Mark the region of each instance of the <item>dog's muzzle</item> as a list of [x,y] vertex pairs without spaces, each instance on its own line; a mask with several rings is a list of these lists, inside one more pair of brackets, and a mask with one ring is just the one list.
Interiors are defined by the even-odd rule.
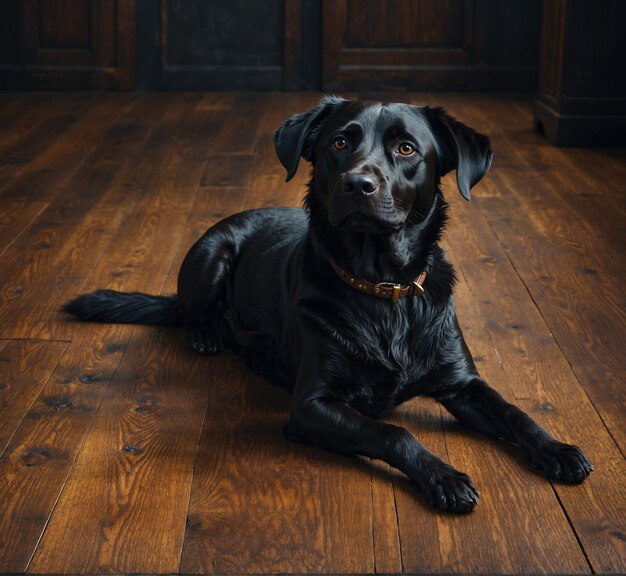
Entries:
[[404,215],[399,213],[395,206],[391,195],[376,175],[370,172],[358,172],[354,171],[343,174],[337,183],[329,201],[329,219],[333,225],[342,228],[355,232],[364,232],[381,233],[400,230],[404,225]]

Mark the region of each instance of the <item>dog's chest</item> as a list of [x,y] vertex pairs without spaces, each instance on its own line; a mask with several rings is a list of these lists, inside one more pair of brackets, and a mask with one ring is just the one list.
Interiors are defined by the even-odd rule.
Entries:
[[343,375],[349,383],[346,387],[347,401],[362,412],[374,414],[381,412],[397,404],[410,389],[416,389],[421,381],[437,366],[439,355],[436,344],[442,329],[442,318],[424,305],[383,303],[388,306],[370,313],[362,313],[350,332],[344,336],[351,339],[352,349],[346,351],[350,357],[345,365],[349,372]]

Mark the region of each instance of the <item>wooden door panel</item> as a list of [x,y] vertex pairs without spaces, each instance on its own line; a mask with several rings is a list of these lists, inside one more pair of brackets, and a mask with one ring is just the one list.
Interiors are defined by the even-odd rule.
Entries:
[[349,48],[432,48],[461,46],[464,41],[463,0],[443,0],[436,2],[420,0],[398,0],[394,2],[375,0],[346,0],[346,8],[345,35],[344,45]]
[[[323,89],[329,91],[337,90],[440,89],[534,89],[536,85],[539,36],[539,5],[537,0],[511,0],[506,3],[495,3],[491,0],[323,0]],[[524,36],[510,33],[509,26],[524,28],[529,24]]]
[[278,90],[298,85],[299,48],[301,20],[301,0],[266,0],[260,1],[238,0],[138,0],[138,86],[147,89],[232,90]]
[[[436,3],[429,0],[397,0],[393,1],[367,0],[347,0],[343,32],[344,40],[339,61],[345,66],[408,66],[412,65],[466,63],[471,57],[474,4],[473,0],[442,0]],[[339,3],[333,3],[336,11]]]
[[13,51],[13,58],[5,56],[0,64],[0,87],[9,87],[15,89],[129,89],[133,87],[133,64],[134,0],[26,0],[21,3],[9,3],[0,8],[0,16],[8,19],[20,30]]
[[38,44],[41,49],[56,50],[73,50],[81,49],[86,51],[92,49],[91,26],[91,11],[92,3],[81,0],[31,0],[27,2],[28,9],[34,21],[33,25],[38,26]]

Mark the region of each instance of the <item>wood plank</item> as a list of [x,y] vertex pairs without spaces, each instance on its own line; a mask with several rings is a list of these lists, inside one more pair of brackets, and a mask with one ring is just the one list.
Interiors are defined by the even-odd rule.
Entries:
[[137,326],[133,332],[124,357],[101,404],[29,567],[29,573],[173,573],[178,571],[196,449],[205,409],[208,390],[206,386],[207,370],[206,360],[191,353],[176,330]]
[[0,461],[0,500],[4,503],[0,521],[0,571],[4,573],[21,573],[26,570],[61,492],[74,461],[109,383],[123,355],[130,332],[128,327],[114,326],[95,326],[86,324],[81,327],[79,337],[71,343],[58,363],[49,361],[45,366],[53,373],[30,407]]
[[[208,461],[201,452],[195,469],[193,494],[181,570],[190,572],[207,570],[216,571],[234,569],[232,555],[221,548],[228,545],[230,537],[226,536],[214,543],[205,541],[205,530],[213,530],[213,502],[204,500],[205,488],[208,483],[210,493],[223,491],[220,484],[228,481],[216,477],[214,467],[210,464],[215,456],[211,456]],[[190,219],[185,229],[185,239],[181,244],[184,248],[177,257],[167,282],[165,292],[175,292],[175,281],[180,263],[190,245],[211,225],[228,215],[255,206],[267,196],[267,189],[258,182],[259,164],[264,165],[255,153],[255,185],[250,188],[235,188],[227,186],[201,188],[190,214]],[[213,372],[213,382],[227,386],[231,373],[238,378],[240,387],[246,385],[246,380],[251,377],[235,360],[229,357],[212,359],[217,365]],[[253,498],[255,506],[270,507],[280,507],[281,503],[274,500],[272,495],[259,494],[255,489],[241,498]],[[211,383],[211,402],[216,415],[207,415],[206,422],[217,420],[223,426],[221,415],[225,404],[220,403],[214,383]],[[211,429],[205,425],[202,444],[210,454],[214,449]],[[267,515],[258,510],[252,515],[248,514],[250,523],[264,522]],[[246,503],[238,499],[231,513],[245,515],[243,508]],[[254,543],[262,557],[270,552],[259,543]],[[215,371],[219,368],[230,371],[228,377],[222,377]],[[274,565],[285,562],[283,553],[275,559]],[[271,140],[265,129],[258,139]],[[214,162],[210,159],[205,173],[209,173]],[[214,529],[224,531],[224,523]],[[283,442],[279,434],[273,441]],[[212,550],[207,557],[207,544]],[[244,467],[241,473],[245,476],[248,472]],[[228,478],[228,472],[224,470],[224,476]],[[231,119],[226,115],[225,123]],[[263,533],[256,528],[255,533]],[[241,546],[249,546],[242,541]],[[237,483],[246,481],[240,478]]]
[[[508,194],[515,192],[521,201],[529,200],[532,194],[533,201],[557,210],[568,211],[572,216],[559,218],[559,223],[576,222],[571,231],[576,232],[579,227],[581,233],[585,234],[589,248],[611,258],[620,266],[622,250],[626,241],[622,233],[624,219],[626,215],[626,199],[623,194],[623,188],[614,184],[624,179],[626,162],[602,162],[603,155],[594,150],[564,149],[551,146],[541,136],[528,132],[527,126],[530,121],[530,103],[514,103],[508,106],[506,101],[497,100],[489,103],[494,115],[487,117],[483,110],[476,115],[486,122],[489,133],[495,133],[494,144],[500,155],[504,152],[509,160],[507,164],[508,170],[498,170],[498,182]],[[511,180],[517,180],[517,186],[510,188]],[[622,151],[623,160],[626,160],[626,151]],[[597,166],[603,164],[604,168],[599,170]],[[515,178],[524,173],[524,178]],[[586,157],[583,162],[582,151]],[[503,120],[506,126],[503,130]]]
[[[438,570],[450,571],[450,567],[444,565],[444,559],[441,554],[441,548],[447,546],[445,534],[440,533],[447,525],[438,521],[438,513],[423,499],[414,483],[397,470],[392,468],[391,472],[399,536],[402,568],[405,573],[420,572],[420,566],[425,567],[422,571],[432,573]],[[404,427],[432,452],[445,461],[449,461],[440,409],[429,401],[422,398],[415,398],[394,409],[383,420],[390,423]],[[448,520],[449,515],[445,515],[443,519]]]
[[373,540],[374,572],[378,574],[391,574],[403,572],[401,546],[395,496],[391,469],[388,465],[379,462],[374,465],[371,473],[372,481],[372,520]]
[[194,243],[204,234],[207,229],[219,221],[232,214],[242,210],[248,201],[249,193],[249,188],[221,187],[201,187],[198,191],[182,233],[180,242],[165,283],[162,290],[162,294],[175,294],[177,290],[177,282],[179,270],[185,256]]
[[3,210],[0,214],[0,256],[24,230],[30,226],[33,222],[50,203],[43,201],[32,201],[28,202],[16,201],[3,202]]
[[557,206],[566,208],[574,215],[573,219],[567,219],[567,223],[574,221],[583,228],[581,232],[588,232],[586,235],[593,244],[601,247],[601,252],[607,257],[612,259],[617,266],[621,266],[620,258],[626,248],[626,239],[623,233],[623,224],[626,219],[626,198],[623,194],[619,195],[609,192],[598,182],[591,182],[579,179],[576,175],[571,175],[565,171],[554,171],[546,181],[549,194],[557,199]]
[[[623,193],[624,189],[622,183],[626,176],[623,165],[619,169],[612,165],[610,170],[598,171],[596,166],[592,173],[580,175],[571,171],[554,169],[547,180],[551,185],[552,192],[560,199],[560,203],[566,206],[577,215],[577,219],[583,222],[583,229],[589,230],[591,237],[598,240],[608,258],[612,258],[614,266],[622,267],[621,257],[626,244],[623,232],[623,224],[626,217],[626,198]],[[623,163],[626,164],[626,150],[622,149]],[[550,149],[545,153],[554,153]]]
[[223,111],[232,109],[235,98],[234,93],[224,92],[211,92],[204,94],[197,106],[196,104],[195,110],[200,111]]
[[626,210],[626,202],[621,184],[626,173],[626,150],[617,148],[613,149],[558,148],[550,145],[548,141],[528,128],[532,121],[529,101],[512,102],[506,99],[499,98],[487,101],[487,106],[475,109],[474,116],[482,118],[486,123],[488,131],[495,136],[495,145],[500,152],[504,150],[509,161],[507,166],[523,173],[539,177],[548,188],[547,193],[559,199],[555,204],[566,207],[579,216],[582,227],[593,228],[595,236],[609,238],[611,242],[609,249],[617,242],[622,240],[622,234],[607,234],[607,230],[621,231]]
[[206,166],[206,170],[202,177],[202,186],[221,186],[238,187],[247,186],[249,182],[254,156],[250,154],[216,154],[211,156]]
[[[474,296],[496,346],[506,374],[511,380],[526,379],[531,393],[529,398],[520,400],[520,406],[562,441],[579,444],[596,464],[596,470],[582,486],[553,485],[593,569],[597,572],[618,573],[625,570],[624,542],[621,537],[626,504],[620,496],[620,484],[625,472],[624,459],[579,383],[539,310],[535,307],[526,287],[510,264],[496,237],[481,213],[481,205],[478,199],[478,210],[465,210],[465,226],[450,227],[448,241],[457,254],[469,254],[474,256],[461,258],[461,268],[471,287],[475,287]],[[479,254],[493,253],[491,261],[481,262]],[[497,306],[491,301],[490,294],[498,294]],[[455,198],[453,204],[461,202]]]
[[[169,150],[161,162],[159,170],[152,170],[151,176],[143,187],[147,192],[136,202],[103,256],[81,287],[81,292],[88,292],[102,287],[129,291],[138,290],[158,294],[172,266],[172,259],[179,253],[183,235],[212,146],[211,133],[216,120],[215,112],[189,112],[185,109],[193,103],[181,103],[177,108],[179,121],[170,125],[170,129],[177,124],[179,133],[168,142]],[[166,135],[161,132],[157,141],[168,141]],[[146,168],[155,163],[152,159]]]
[[24,129],[29,127],[39,118],[48,114],[48,106],[55,101],[62,98],[62,94],[54,94],[42,92],[16,92],[12,93],[2,92],[3,101],[0,107],[0,150],[13,143],[21,137]]
[[[272,510],[271,516],[276,518],[277,511],[286,514],[283,508],[295,505],[292,499],[287,504],[278,498],[276,490],[264,482],[260,488],[252,488],[230,505],[230,510],[221,512],[214,518],[215,506],[224,506],[223,500],[229,498],[228,484],[237,483],[237,494],[241,494],[251,473],[238,455],[239,478],[229,480],[232,474],[221,459],[229,460],[233,442],[238,442],[238,430],[227,432],[235,436],[216,457],[214,443],[221,445],[219,430],[225,428],[223,420],[223,407],[249,403],[238,395],[245,395],[251,377],[236,360],[228,356],[213,359],[210,406],[205,422],[214,424],[205,424],[200,444],[204,447],[199,455],[194,474],[194,485],[181,570],[185,572],[236,570],[238,552],[232,552],[229,548],[233,536],[227,530],[236,530],[242,534],[258,523],[266,523],[265,532],[256,525],[253,532],[261,537],[269,529],[278,529],[277,520],[268,522],[268,508]],[[194,218],[186,228],[184,245],[189,247],[212,223],[255,202],[249,197],[256,193],[245,188],[201,188],[191,213]],[[261,542],[254,541],[254,550],[246,553],[249,571],[260,563],[269,562],[267,555],[277,555],[273,544],[263,537]],[[271,564],[277,568],[287,566],[287,559],[303,543],[298,541],[288,546]],[[272,401],[285,403],[284,396],[258,379],[255,383],[264,397],[270,391]],[[282,445],[281,429],[285,419],[274,420],[273,427],[278,426],[278,433],[269,440]],[[171,288],[165,292],[173,292],[178,266],[174,266],[167,283]],[[238,516],[247,517],[246,527],[237,528]],[[206,539],[207,531],[223,534],[219,539]],[[241,537],[239,545],[248,549],[249,539]],[[233,415],[245,423],[246,414]],[[233,389],[230,383],[235,377],[238,389]],[[244,433],[245,445],[249,443],[249,433]],[[297,557],[310,554],[307,550],[303,550]],[[220,386],[225,388],[222,394],[218,392]],[[253,513],[245,512],[251,508],[255,509]],[[290,498],[300,498],[289,493]],[[255,469],[255,478],[259,472]]]
[[[596,464],[596,471],[583,487],[584,493],[575,488],[558,486],[557,491],[594,570],[608,573],[624,571],[624,543],[620,535],[623,531],[624,501],[619,498],[619,484],[624,475],[624,461],[586,395],[597,396],[607,383],[604,379],[589,380],[581,370],[576,373],[580,381],[587,389],[587,394],[581,389],[568,364],[576,364],[579,352],[588,356],[583,370],[602,374],[605,354],[595,355],[583,350],[568,354],[568,363],[555,349],[554,344],[541,346],[540,332],[554,332],[560,348],[567,353],[566,344],[571,335],[554,328],[553,321],[563,322],[553,304],[545,299],[541,311],[549,323],[549,330],[541,326],[545,318],[529,323],[527,315],[510,324],[523,328],[516,336],[518,354],[532,360],[535,366],[531,373],[542,385],[534,393],[532,398],[521,402],[521,406],[558,435],[575,440],[602,465],[601,475]],[[573,178],[585,177],[589,167],[579,170],[564,162],[566,154],[553,154],[546,159],[554,163],[547,165],[553,175],[565,165],[574,174]],[[520,245],[522,238],[526,239],[528,231],[523,221],[524,231],[517,229],[518,236],[512,237],[507,230],[516,220],[517,212],[509,212],[510,222],[500,224],[501,233],[506,232],[505,246],[509,239]],[[527,289],[536,297],[539,282],[526,275],[526,287],[519,290],[519,301],[528,300]],[[537,145],[531,140],[528,146],[518,146],[514,140],[508,148],[517,159],[525,157],[519,150],[533,150]],[[576,263],[571,260],[567,262],[549,262],[550,270],[558,269],[567,278],[568,272]],[[508,123],[515,122],[511,117],[511,111],[503,105],[492,110]],[[514,262],[520,274],[525,274],[529,259],[520,253]],[[529,162],[520,166],[520,174],[527,172],[537,160],[537,156],[529,156]],[[586,329],[580,320],[578,312],[569,314],[579,331]],[[545,251],[546,241],[541,247],[539,238],[535,236],[532,242],[541,255]],[[594,343],[604,329],[596,324],[593,338]],[[523,363],[514,367],[520,375],[529,370]],[[619,322],[624,316],[618,308],[613,322]],[[622,421],[615,416],[611,425],[612,431]],[[597,299],[594,293],[592,301],[582,303],[582,310]],[[549,310],[555,314],[551,323],[547,316]],[[593,235],[588,235],[588,241],[593,242]],[[478,225],[470,220],[468,226]],[[538,260],[535,254],[530,262]],[[545,229],[551,228],[546,220]],[[534,214],[535,220],[543,216]],[[509,186],[516,193],[518,188]],[[561,216],[561,220],[572,221]],[[576,422],[575,429],[570,422]],[[545,155],[538,159],[546,160]]]
[[[579,244],[582,250],[576,249],[572,243],[564,244],[559,228],[569,229],[568,221],[563,219],[547,220],[556,215],[538,206],[536,211],[521,204],[510,196],[484,202],[487,218],[509,258],[516,264],[517,271],[554,335],[573,370],[623,453],[626,449],[626,424],[624,420],[626,405],[622,392],[626,376],[623,360],[626,349],[622,337],[626,330],[626,322],[622,314],[626,304],[623,286],[626,278],[621,270],[612,270],[602,263],[600,256],[586,250],[586,244]],[[550,221],[563,223],[550,228]],[[559,270],[557,279],[554,271]]]
[[299,93],[277,95],[273,99],[271,106],[274,112],[265,116],[259,128],[261,134],[255,150],[255,165],[253,170],[252,185],[259,194],[263,194],[262,200],[263,206],[279,206],[283,205],[300,206],[306,193],[311,174],[311,168],[309,163],[301,159],[298,171],[289,183],[285,182],[286,172],[277,157],[273,140],[273,133],[283,121],[295,114],[303,112],[317,105],[320,94]]
[[[81,454],[94,452],[100,455],[95,466],[105,471],[129,469],[122,484],[112,482],[95,491],[91,457],[79,458],[35,556],[31,572],[118,570],[124,572],[171,572],[177,570],[185,527],[196,445],[204,418],[207,390],[199,374],[206,369],[202,358],[191,355],[180,331],[140,327],[134,333],[120,373],[120,381],[114,380],[111,394],[107,395]],[[171,151],[146,184],[147,193],[137,201],[106,254],[94,269],[84,285],[88,291],[92,285],[100,286],[116,272],[114,288],[159,292],[169,269],[206,163],[208,125],[216,120],[213,114],[197,112],[181,118],[179,136],[167,144]],[[82,551],[76,558],[55,553],[78,540]],[[183,98],[177,107],[182,115],[194,102]],[[109,447],[122,441],[127,439],[120,449],[120,454],[111,453]],[[77,514],[86,516],[87,524],[82,527],[74,523]],[[170,478],[173,473],[178,479],[173,487]],[[118,506],[121,498],[125,500],[122,510]],[[145,483],[152,487],[146,491],[141,488]],[[114,556],[113,567],[109,555]]]
[[549,484],[534,476],[521,461],[519,454],[503,445],[460,428],[447,414],[442,421],[438,407],[426,401],[415,400],[400,408],[391,421],[405,426],[438,455],[459,469],[469,474],[480,491],[480,506],[469,516],[455,516],[434,511],[421,498],[414,487],[407,479],[398,477],[394,479],[400,528],[403,570],[408,573],[516,573],[589,573],[589,568],[563,513],[555,499]]
[[[216,364],[213,368],[210,399],[211,405],[204,422],[215,424],[205,424],[201,441],[202,450],[194,471],[194,484],[181,570],[185,572],[241,570],[237,552],[230,550],[233,529],[243,534],[254,527],[254,534],[258,534],[262,541],[255,537],[251,551],[249,538],[242,538],[238,546],[246,547],[247,569],[254,570],[256,566],[272,561],[266,557],[275,554],[271,566],[287,566],[287,559],[303,543],[299,541],[288,546],[288,550],[277,555],[275,544],[267,541],[257,523],[265,523],[265,530],[279,529],[278,520],[267,520],[271,517],[276,518],[277,509],[285,515],[283,508],[292,506],[302,498],[290,490],[287,495],[291,499],[286,503],[278,496],[278,491],[265,482],[259,487],[247,491],[229,505],[230,510],[222,511],[214,518],[215,506],[224,507],[223,500],[229,498],[228,485],[235,482],[240,494],[247,484],[246,478],[252,473],[256,477],[259,473],[256,469],[252,472],[238,460],[239,478],[229,480],[231,473],[226,469],[221,470],[224,465],[223,458],[228,462],[231,446],[227,446],[217,454],[218,473],[212,463],[216,461],[215,444],[224,434],[214,435],[224,427],[223,406],[232,404],[234,395],[245,394],[251,377],[237,361],[228,356],[210,360]],[[177,258],[177,262],[170,273],[165,292],[174,292],[179,263],[187,249],[210,225],[228,215],[256,205],[266,194],[266,189],[260,184],[251,189],[226,187],[201,188],[190,214],[190,221],[185,229],[185,240],[180,244],[186,247]],[[264,397],[269,391],[273,400],[279,392],[257,379],[256,384],[261,387]],[[284,420],[274,420],[273,427],[278,426],[278,434],[269,440],[283,444],[280,433]],[[223,534],[221,538],[206,540],[207,531]],[[248,518],[245,527],[237,527],[238,517]],[[238,381],[238,390],[229,390],[233,376]],[[217,390],[222,385],[228,398],[222,399]],[[311,552],[305,549],[298,556],[310,556]],[[236,436],[230,442],[238,442],[237,432],[228,431]],[[249,444],[249,437],[244,432],[245,444]],[[285,404],[284,393],[277,397]],[[244,420],[246,416],[241,414],[234,417]],[[212,166],[211,160],[207,165],[207,174]],[[272,512],[269,518],[267,513],[270,508]],[[246,513],[251,507],[255,511]],[[292,568],[299,565],[293,562]],[[288,479],[290,486],[294,482]]]
[[[160,150],[163,158],[168,148],[168,135],[177,133],[183,108],[168,108],[167,100],[160,96],[147,98],[152,102],[109,129],[105,140],[92,153],[92,161],[83,165],[67,184],[68,195],[51,204],[34,225],[0,257],[4,267],[5,285],[0,297],[0,309],[2,313],[2,333],[15,337],[30,335],[54,335],[58,338],[70,339],[75,326],[67,322],[60,309],[61,305],[70,296],[78,293],[86,275],[93,266],[141,192],[141,186],[154,172],[154,162],[158,162],[159,156],[157,152],[152,156],[142,154]],[[154,121],[163,116],[158,132],[154,132]]]
[[[32,132],[33,125],[38,127],[38,123],[54,115],[59,113],[60,103],[63,99],[60,94],[51,95],[37,92],[15,94],[8,98],[7,102],[0,107],[0,154],[25,136],[25,132]],[[69,102],[65,109],[70,107]]]
[[270,99],[269,94],[259,93],[243,93],[236,96],[232,109],[236,112],[228,116],[228,121],[224,121],[215,138],[220,144],[220,151],[224,153],[239,153],[248,154],[252,152],[257,141],[257,133],[260,115],[259,111]]
[[[2,121],[2,127],[0,127],[0,134],[5,134],[10,132],[10,126],[6,126],[16,119],[16,111],[20,110],[24,105],[28,98],[35,98],[34,102],[42,100],[42,95],[38,92],[8,91],[0,91],[0,121]],[[30,104],[34,104],[32,100]]]
[[254,147],[254,159],[250,179],[250,196],[245,208],[253,208],[277,206],[302,206],[302,202],[310,176],[310,165],[302,159],[298,172],[289,183],[285,182],[286,174],[276,155],[273,139],[273,133],[283,121],[295,114],[303,112],[316,105],[320,95],[302,93],[300,94],[274,94],[271,100],[266,107],[266,113],[260,117],[260,123],[257,129],[258,139]]
[[23,125],[15,128],[4,138],[0,140],[0,188],[3,188],[17,176],[37,157],[52,146],[74,126],[79,123],[88,105],[88,98],[83,94],[70,94],[61,99],[57,97],[50,98],[50,102],[35,115],[28,110],[21,112],[26,119]]
[[15,199],[30,199],[49,200],[57,194],[94,147],[100,142],[107,132],[101,128],[112,125],[116,119],[129,111],[138,101],[138,97],[122,93],[112,93],[98,98],[92,94],[83,96],[90,107],[68,131],[29,163],[19,174],[17,178],[8,179],[0,183],[0,196]]
[[314,573],[325,572],[340,573],[369,572],[373,571],[371,515],[370,472],[366,462],[353,461],[313,448],[292,444],[282,439],[281,431],[287,420],[290,399],[284,391],[246,372],[241,362],[229,355],[212,362],[209,402],[194,477],[181,571],[188,573]]
[[0,376],[0,457],[2,457],[8,443],[36,397],[44,386],[57,363],[67,346],[67,342],[59,342],[36,340],[18,340],[9,342],[3,341],[0,351],[0,365],[2,369]]

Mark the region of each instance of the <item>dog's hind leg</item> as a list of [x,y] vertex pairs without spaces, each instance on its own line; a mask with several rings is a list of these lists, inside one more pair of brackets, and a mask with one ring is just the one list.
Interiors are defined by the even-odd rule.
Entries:
[[222,351],[226,342],[229,338],[230,326],[225,316],[228,310],[228,290],[233,264],[237,250],[236,243],[228,228],[220,223],[206,232],[192,247],[183,261],[178,278],[178,296],[186,335],[193,349],[202,354],[216,354]]

